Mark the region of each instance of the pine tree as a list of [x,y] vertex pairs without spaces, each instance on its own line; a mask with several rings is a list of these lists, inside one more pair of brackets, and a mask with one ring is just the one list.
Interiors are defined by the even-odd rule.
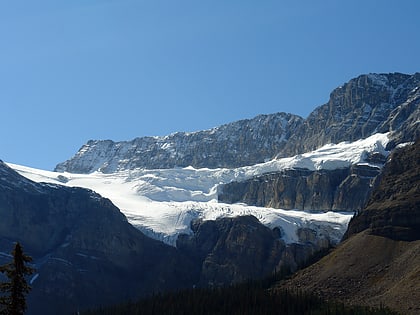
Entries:
[[23,315],[26,309],[26,300],[25,295],[29,293],[30,287],[24,277],[31,274],[35,271],[33,268],[27,266],[26,264],[32,261],[32,258],[24,254],[21,244],[17,242],[13,251],[12,250],[13,261],[7,265],[0,266],[0,272],[5,274],[9,281],[0,284],[0,307],[1,305],[0,314],[9,315]]

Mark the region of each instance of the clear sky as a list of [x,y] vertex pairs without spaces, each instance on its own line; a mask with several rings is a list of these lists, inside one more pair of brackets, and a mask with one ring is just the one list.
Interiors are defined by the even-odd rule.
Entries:
[[0,104],[1,112],[0,160],[50,170],[58,163],[70,158],[88,139],[130,140],[139,136],[164,135],[178,131],[195,131],[262,114],[278,112],[289,112],[305,117],[316,107],[327,102],[332,89],[361,74],[391,72],[415,73],[420,71],[420,0],[362,0],[342,1],[284,0],[74,0],[68,1],[46,0],[31,1],[15,0],[0,0]]

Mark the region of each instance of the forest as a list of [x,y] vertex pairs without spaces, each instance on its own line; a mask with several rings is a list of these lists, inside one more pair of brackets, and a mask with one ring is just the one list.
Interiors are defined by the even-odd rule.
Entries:
[[200,315],[257,315],[268,314],[297,315],[372,315],[385,315],[398,314],[383,307],[375,308],[356,306],[350,306],[340,303],[324,301],[314,294],[304,293],[300,291],[279,290],[274,287],[275,282],[279,280],[279,274],[262,281],[249,281],[245,283],[223,287],[203,288],[197,288],[163,294],[156,294],[151,297],[142,299],[136,302],[130,302],[114,306],[84,312],[83,315],[156,315],[160,314],[171,315],[185,315],[189,314]]

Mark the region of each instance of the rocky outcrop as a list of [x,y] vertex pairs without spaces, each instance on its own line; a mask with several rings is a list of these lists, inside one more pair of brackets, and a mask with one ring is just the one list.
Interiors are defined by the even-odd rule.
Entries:
[[191,286],[197,276],[190,272],[194,269],[189,260],[178,254],[176,249],[147,237],[128,223],[124,215],[108,200],[89,190],[56,185],[35,183],[19,175],[0,161],[0,259],[7,261],[14,242],[19,241],[24,247],[25,252],[33,257],[36,274],[29,280],[33,289],[29,297],[29,307],[28,314],[60,314],[73,312],[87,307],[119,302],[134,297],[158,291]]
[[284,267],[294,270],[306,263],[316,252],[331,247],[328,239],[320,239],[313,230],[306,228],[301,229],[297,232],[301,243],[287,244],[281,239],[281,231],[276,228],[272,230],[262,224],[254,216],[242,216],[233,218],[223,218],[212,221],[193,221],[191,228],[194,233],[190,235],[182,234],[177,241],[177,247],[180,252],[193,259],[195,263],[199,268],[200,278],[197,285],[202,286],[213,286],[236,283],[252,279],[260,279],[270,275]]
[[300,128],[291,136],[283,150],[279,151],[278,157],[291,156],[314,150],[328,143],[338,143],[344,141],[352,141],[364,138],[378,132],[391,132],[392,144],[409,141],[414,141],[420,133],[420,127],[418,123],[420,95],[420,73],[409,75],[397,73],[389,74],[374,74],[362,75],[350,81],[332,92],[328,103],[317,108],[311,113]]
[[208,130],[189,133],[180,132],[164,137],[147,137],[137,138],[131,141],[120,142],[93,140],[84,145],[74,157],[56,166],[56,171],[65,171],[75,173],[88,173],[99,170],[105,173],[110,173],[124,169],[144,168],[153,169],[193,166],[197,168],[204,167],[212,168],[225,167],[235,167],[259,163],[271,158],[282,149],[288,139],[303,122],[301,117],[283,113],[267,115],[260,115],[252,119],[238,121]]
[[314,171],[305,169],[290,169],[275,173],[266,174],[243,182],[234,182],[221,186],[218,196],[219,201],[229,203],[245,203],[249,205],[286,209],[314,210],[333,211],[357,211],[362,209],[366,203],[376,177],[380,172],[380,168],[366,165],[353,165],[352,167],[343,169]]
[[383,236],[397,240],[411,241],[420,239],[420,139],[416,143],[397,150],[391,155],[389,161],[386,165],[378,188],[372,195],[366,208],[357,216],[352,219],[345,235],[345,239],[368,228],[371,234]]

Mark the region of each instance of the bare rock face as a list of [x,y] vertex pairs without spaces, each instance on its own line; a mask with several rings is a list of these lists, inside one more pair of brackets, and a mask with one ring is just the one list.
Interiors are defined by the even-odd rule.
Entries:
[[345,239],[368,228],[374,235],[384,236],[396,240],[411,241],[420,239],[420,139],[416,143],[397,150],[391,155],[389,161],[386,165],[378,188],[372,195],[366,208],[357,216],[352,219],[346,232]]
[[313,171],[305,169],[295,169],[285,170],[281,172],[263,175],[243,182],[233,182],[220,187],[220,191],[218,197],[219,201],[229,203],[245,203],[251,205],[287,209],[335,211],[357,211],[362,209],[366,203],[373,186],[376,177],[380,172],[380,168],[361,165],[355,165],[349,168],[330,170]]
[[177,241],[177,247],[180,252],[194,259],[195,263],[200,266],[200,279],[197,285],[204,286],[214,286],[235,283],[252,279],[264,278],[285,267],[295,270],[303,264],[315,253],[330,246],[328,241],[320,241],[316,236],[316,232],[309,229],[301,229],[299,233],[301,244],[285,244],[278,229],[271,230],[262,224],[254,216],[244,216],[233,218],[224,218],[213,221],[196,221],[192,223],[193,235],[181,235]]
[[118,170],[138,168],[158,169],[189,166],[214,168],[221,167],[235,167],[259,163],[271,158],[280,151],[288,139],[303,122],[301,117],[295,115],[282,113],[267,115],[260,115],[252,119],[238,121],[208,130],[189,133],[179,132],[163,137],[145,137],[137,138],[131,141],[120,142],[93,140],[84,145],[74,157],[56,166],[56,171],[65,171],[75,173],[88,173],[99,170],[105,173],[111,173]]
[[314,150],[328,143],[338,143],[344,141],[353,141],[364,138],[378,132],[391,132],[391,136],[394,140],[394,145],[401,142],[413,141],[419,136],[420,128],[418,123],[420,95],[420,73],[409,75],[397,73],[389,74],[374,74],[362,75],[350,81],[332,92],[328,103],[317,108],[310,114],[303,124],[290,138],[283,150],[279,152],[278,157],[290,156]]

